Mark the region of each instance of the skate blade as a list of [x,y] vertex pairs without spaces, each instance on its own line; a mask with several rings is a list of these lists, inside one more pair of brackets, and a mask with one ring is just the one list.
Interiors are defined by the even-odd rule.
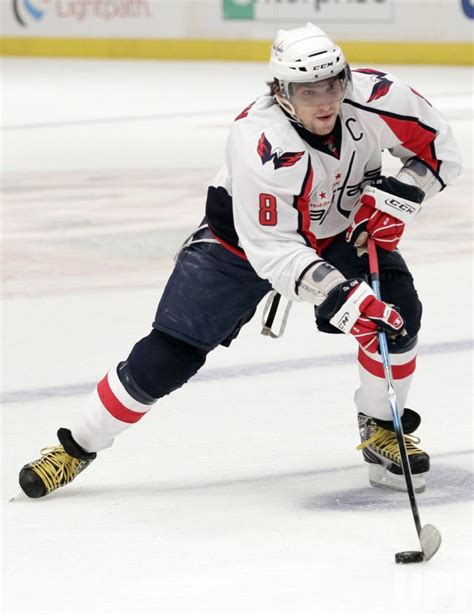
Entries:
[[[402,475],[396,475],[380,465],[370,464],[369,467],[369,481],[372,486],[379,488],[381,487],[399,491],[407,492],[407,488],[404,476]],[[412,479],[414,491],[418,494],[424,492],[426,485],[424,477],[424,474],[418,474],[416,475],[412,475]]]

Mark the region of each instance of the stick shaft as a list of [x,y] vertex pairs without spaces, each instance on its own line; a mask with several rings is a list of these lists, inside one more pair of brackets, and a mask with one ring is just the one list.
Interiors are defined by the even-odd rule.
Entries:
[[[422,527],[415,494],[409,461],[404,438],[403,429],[397,403],[395,390],[393,384],[393,378],[387,341],[386,332],[378,332],[378,338],[379,346],[388,392],[388,398],[391,410],[394,427],[400,452],[400,456],[408,493],[411,508],[418,536],[420,536]],[[369,265],[372,288],[377,299],[381,300],[380,279],[377,253],[375,243],[370,237],[368,243]]]

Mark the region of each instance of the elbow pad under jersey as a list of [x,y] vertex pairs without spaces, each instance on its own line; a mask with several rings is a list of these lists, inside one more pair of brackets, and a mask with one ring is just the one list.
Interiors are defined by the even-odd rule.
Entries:
[[319,306],[327,297],[331,290],[347,279],[337,269],[327,262],[323,260],[318,260],[305,268],[296,283],[296,293],[304,300],[314,305]]

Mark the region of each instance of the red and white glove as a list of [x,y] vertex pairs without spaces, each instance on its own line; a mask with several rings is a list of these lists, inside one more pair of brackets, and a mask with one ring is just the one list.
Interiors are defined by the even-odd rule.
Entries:
[[362,349],[370,353],[375,353],[378,349],[377,331],[384,330],[392,337],[405,336],[404,322],[400,314],[388,304],[377,299],[369,285],[365,282],[357,279],[351,279],[337,285],[317,308],[318,316],[328,319],[331,324],[343,332],[354,336]]
[[421,203],[424,197],[424,193],[420,188],[406,184],[392,177],[380,176],[372,186],[367,186],[364,190],[350,226],[346,233],[346,241],[357,247],[362,247],[366,242],[368,234],[379,247],[389,251],[395,250],[402,236],[406,223],[413,219],[421,209]]

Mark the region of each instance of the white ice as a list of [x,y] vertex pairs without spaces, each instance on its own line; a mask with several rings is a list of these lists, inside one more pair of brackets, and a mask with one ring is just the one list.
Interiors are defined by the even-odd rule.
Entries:
[[[56,442],[55,431],[79,413],[89,390],[149,330],[157,301],[172,267],[173,252],[202,217],[206,186],[221,163],[227,128],[237,113],[263,91],[267,71],[262,64],[175,62],[121,62],[10,59],[2,61],[3,315],[2,510],[3,614],[177,614],[182,615],[471,614],[473,562],[472,489],[472,260],[472,73],[460,67],[387,67],[423,93],[448,116],[464,153],[465,169],[458,181],[432,200],[406,234],[401,248],[412,268],[425,308],[418,370],[409,403],[422,414],[422,445],[433,456],[426,492],[417,498],[423,523],[434,523],[444,535],[441,550],[429,563],[406,566],[394,564],[394,552],[419,548],[406,494],[371,489],[359,451],[352,395],[357,382],[354,342],[316,333],[310,306],[294,305],[285,337],[276,341],[259,336],[261,309],[230,349],[217,349],[194,381],[160,402],[147,418],[124,434],[71,485],[38,502],[17,495],[17,474],[23,464],[37,457],[41,448]],[[386,171],[396,170],[396,161],[387,156]]]

